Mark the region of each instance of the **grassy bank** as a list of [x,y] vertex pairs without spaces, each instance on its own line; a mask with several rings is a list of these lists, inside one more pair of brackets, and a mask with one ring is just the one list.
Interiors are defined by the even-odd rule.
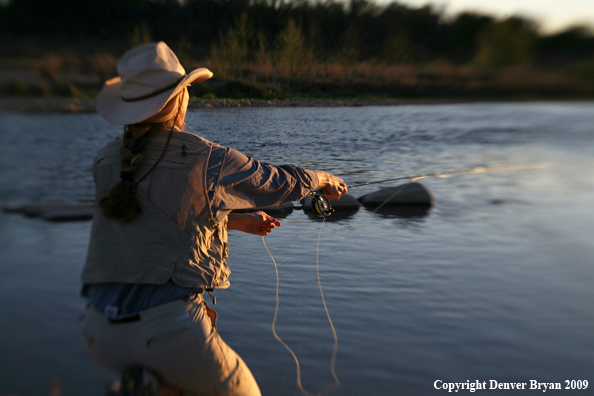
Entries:
[[[422,103],[501,100],[578,100],[594,98],[594,61],[577,62],[563,68],[547,69],[524,64],[493,69],[480,68],[474,65],[453,65],[446,62],[433,62],[425,64],[390,64],[372,61],[353,63],[309,61],[293,71],[284,61],[273,62],[265,59],[260,62],[240,63],[241,67],[232,69],[227,59],[216,63],[209,59],[195,61],[187,57],[181,60],[187,70],[199,67],[207,67],[216,73],[213,79],[190,86],[193,107],[266,106],[327,106],[394,105],[406,103]],[[107,52],[84,52],[71,49],[34,58],[5,58],[0,61],[0,109],[22,111],[93,111],[94,99],[106,79],[116,75],[116,57]]]
[[[209,81],[192,85],[191,93],[194,98],[208,100],[213,107],[221,100],[251,99],[289,101],[294,100],[371,102],[418,101],[531,100],[594,99],[594,32],[587,26],[574,25],[555,33],[541,31],[537,21],[521,16],[496,17],[484,14],[467,12],[447,16],[439,6],[412,7],[396,2],[381,5],[370,1],[331,2],[289,1],[283,2],[198,0],[158,2],[127,1],[111,2],[60,0],[49,3],[43,0],[12,0],[0,7],[0,36],[4,44],[0,49],[0,95],[15,97],[69,98],[83,102],[95,97],[103,81],[116,75],[116,60],[128,47],[164,39],[175,52],[185,68],[208,67],[216,76]],[[57,19],[46,18],[50,10],[57,14]]]
[[[280,100],[275,98],[270,100],[249,98],[239,99],[233,99],[219,98],[209,99],[192,97],[189,104],[189,109],[205,109],[239,107],[349,107],[372,106],[392,106],[416,104],[433,104],[463,102],[469,101],[448,99],[439,100],[433,99],[421,99],[411,100],[392,98],[376,98],[372,97],[360,98],[327,99],[296,96]],[[95,112],[95,99],[83,99],[63,97],[8,97],[0,97],[0,111],[31,113],[84,113]]]
[[[482,70],[468,66],[454,66],[443,62],[424,65],[390,65],[375,63],[360,63],[348,65],[336,63],[320,63],[307,65],[300,76],[285,75],[280,65],[246,65],[240,76],[217,74],[218,67],[207,60],[203,62],[187,62],[186,69],[206,66],[215,71],[215,77],[205,82],[194,84],[190,87],[192,97],[202,99],[242,99],[281,100],[301,98],[320,100],[334,100],[338,99],[371,101],[376,100],[466,100],[585,99],[594,98],[594,81],[585,73],[593,66],[588,64],[574,66],[565,70],[543,70],[524,65],[491,71]],[[38,97],[47,98],[67,98],[85,101],[95,97],[105,79],[115,75],[115,57],[105,54],[93,56],[84,67],[72,58],[51,55],[38,59],[4,60],[0,65],[0,96],[22,98]]]

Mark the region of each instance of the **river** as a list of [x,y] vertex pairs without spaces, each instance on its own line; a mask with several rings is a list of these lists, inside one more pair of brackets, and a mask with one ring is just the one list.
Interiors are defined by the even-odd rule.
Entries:
[[[419,179],[433,194],[436,204],[425,214],[377,213],[364,208],[323,224],[319,247],[320,281],[338,339],[336,373],[342,385],[334,395],[422,395],[446,393],[435,384],[494,380],[500,382],[559,382],[594,379],[594,129],[594,102],[559,103],[499,103],[347,108],[261,108],[205,109],[189,112],[187,121],[190,131],[269,163],[294,163],[342,176],[349,185],[407,175],[480,167],[538,163],[538,167]],[[79,317],[83,309],[79,279],[86,252],[91,222],[53,223],[12,213],[0,213],[0,395],[48,395],[50,382],[59,379],[65,396],[102,396],[113,377],[89,361],[78,342]],[[106,124],[97,114],[62,115],[31,115],[0,113],[0,203],[82,202],[94,199],[90,165],[97,149],[120,134],[121,128]],[[274,265],[259,237],[232,231],[230,237],[231,288],[217,293],[218,328],[224,340],[241,355],[251,369],[265,396],[297,395],[295,359],[274,339],[271,327],[275,309],[276,278]],[[296,209],[265,240],[279,267],[280,300],[276,331],[299,357],[304,388],[315,394],[334,382],[330,364],[334,340],[319,291],[316,267],[316,244],[322,222]],[[355,197],[378,190],[381,184],[350,189]],[[489,390],[490,395],[532,394],[521,390]],[[545,394],[585,394],[590,391],[549,391]]]

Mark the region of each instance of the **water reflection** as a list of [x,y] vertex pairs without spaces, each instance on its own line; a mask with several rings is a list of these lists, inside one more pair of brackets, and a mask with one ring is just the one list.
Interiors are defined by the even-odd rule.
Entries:
[[[337,222],[343,220],[350,219],[358,212],[359,208],[342,208],[336,210],[329,216],[325,218],[325,222]],[[323,219],[316,216],[313,212],[309,210],[305,210],[306,215],[310,220],[317,221],[322,221]]]
[[384,218],[389,219],[395,218],[404,219],[424,218],[428,215],[430,210],[432,206],[430,205],[407,205],[405,206],[385,206],[378,209],[371,207],[366,207],[365,209]]

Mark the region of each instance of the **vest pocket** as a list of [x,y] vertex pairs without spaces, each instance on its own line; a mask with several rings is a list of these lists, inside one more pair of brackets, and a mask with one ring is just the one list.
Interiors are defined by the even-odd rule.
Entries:
[[228,242],[223,242],[222,245],[222,258],[225,259],[229,257],[228,250],[229,252],[229,246]]

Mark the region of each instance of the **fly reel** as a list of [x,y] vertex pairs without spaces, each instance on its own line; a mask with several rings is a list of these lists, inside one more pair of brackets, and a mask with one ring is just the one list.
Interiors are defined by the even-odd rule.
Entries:
[[334,211],[334,210],[331,206],[329,199],[319,191],[313,191],[314,194],[312,198],[311,207],[313,212],[318,218],[322,218],[330,216]]

